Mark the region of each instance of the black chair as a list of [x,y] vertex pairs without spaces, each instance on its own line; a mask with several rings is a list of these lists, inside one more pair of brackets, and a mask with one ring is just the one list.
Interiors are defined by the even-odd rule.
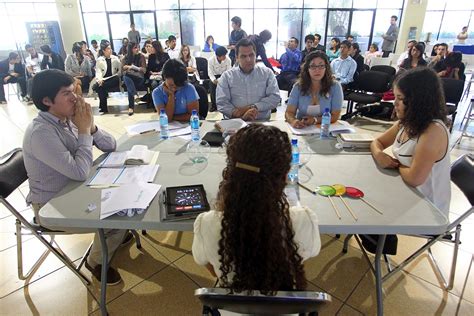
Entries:
[[380,102],[382,98],[384,92],[388,91],[389,88],[390,76],[383,72],[375,71],[370,70],[361,72],[353,86],[353,91],[348,91],[345,96],[345,98],[348,102],[347,108],[346,115],[352,113],[354,103],[364,105]]
[[196,59],[197,68],[199,75],[200,79],[203,81],[202,84],[208,93],[210,90],[210,79],[208,73],[208,59],[207,59],[203,57],[195,57]]
[[303,291],[279,291],[273,296],[262,295],[258,290],[242,293],[231,293],[230,289],[220,288],[200,288],[195,291],[195,296],[199,298],[204,307],[202,315],[220,315],[219,310],[223,310],[241,314],[264,315],[274,315],[297,314],[302,315],[306,314],[311,315],[316,315],[319,309],[332,301],[331,296],[323,292]]
[[194,86],[199,96],[199,115],[200,119],[206,119],[208,112],[209,104],[208,95],[206,89],[202,86],[198,84],[194,84]]
[[458,103],[459,103],[462,97],[463,93],[464,85],[464,81],[448,78],[441,78],[442,81],[445,99],[448,115],[451,115],[452,122],[450,128],[450,133],[454,125],[457,112]]
[[376,65],[370,68],[371,71],[377,71],[385,73],[390,77],[389,85],[389,89],[391,87],[396,74],[396,70],[394,67],[387,65]]

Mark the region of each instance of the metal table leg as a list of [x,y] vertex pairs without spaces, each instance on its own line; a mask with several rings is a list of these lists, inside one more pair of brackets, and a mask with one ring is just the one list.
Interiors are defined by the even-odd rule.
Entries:
[[98,229],[99,237],[100,237],[102,257],[101,278],[101,296],[100,301],[101,315],[103,316],[107,316],[106,297],[107,278],[108,264],[108,248],[106,242],[105,236],[104,229]]
[[379,239],[378,237],[376,252],[375,259],[374,265],[375,263],[375,273],[376,285],[377,307],[377,316],[382,316],[383,314],[383,299],[382,278],[381,265],[382,251],[384,247],[386,236],[387,235],[379,235]]

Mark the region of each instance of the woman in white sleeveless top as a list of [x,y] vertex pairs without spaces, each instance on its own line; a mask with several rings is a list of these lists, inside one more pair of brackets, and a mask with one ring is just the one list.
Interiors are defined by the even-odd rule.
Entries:
[[[446,118],[447,114],[443,92],[440,80],[432,70],[426,67],[406,71],[394,82],[395,110],[399,119],[393,126],[374,141],[371,145],[372,154],[377,163],[384,168],[398,168],[403,179],[408,185],[415,187],[444,214],[448,217],[451,194],[450,185],[450,162],[448,149],[449,141],[449,132],[446,126]],[[383,151],[391,144],[394,158]]]

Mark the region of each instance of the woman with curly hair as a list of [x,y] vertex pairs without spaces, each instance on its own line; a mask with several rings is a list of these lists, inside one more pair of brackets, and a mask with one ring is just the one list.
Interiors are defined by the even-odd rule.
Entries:
[[[303,128],[306,126],[321,123],[322,112],[325,108],[329,108],[331,115],[331,123],[336,122],[339,118],[343,100],[343,94],[341,84],[333,78],[332,70],[327,57],[322,51],[315,51],[306,56],[298,80],[293,87],[288,100],[287,108],[285,114],[286,121],[295,128]],[[307,114],[308,107],[312,105],[320,105],[320,112],[315,116]]]
[[[420,192],[446,215],[448,215],[450,200],[450,160],[448,151],[449,139],[449,132],[446,126],[446,118],[447,112],[444,99],[443,91],[440,80],[434,71],[427,67],[423,67],[407,71],[400,75],[394,83],[395,109],[399,121],[371,143],[371,152],[378,165],[384,168],[398,168],[402,179],[409,185],[417,188]],[[393,152],[394,158],[382,151],[393,144]]]
[[219,186],[216,209],[199,215],[194,224],[194,237],[192,249],[195,261],[201,265],[206,265],[212,274],[218,277],[221,286],[239,292],[250,290],[258,290],[263,294],[271,294],[279,290],[304,290],[306,286],[305,275],[302,263],[305,259],[318,255],[321,246],[317,216],[315,212],[306,207],[290,207],[284,192],[287,175],[290,169],[291,147],[287,134],[274,127],[257,124],[253,124],[239,130],[230,140],[227,149],[227,165],[223,171],[223,179]]

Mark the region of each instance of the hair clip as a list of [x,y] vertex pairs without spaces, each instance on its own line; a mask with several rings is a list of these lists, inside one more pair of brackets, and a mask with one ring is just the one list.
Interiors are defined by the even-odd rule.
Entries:
[[238,168],[245,169],[249,171],[256,172],[254,173],[259,173],[261,168],[250,165],[244,163],[236,162],[236,165],[234,165]]

